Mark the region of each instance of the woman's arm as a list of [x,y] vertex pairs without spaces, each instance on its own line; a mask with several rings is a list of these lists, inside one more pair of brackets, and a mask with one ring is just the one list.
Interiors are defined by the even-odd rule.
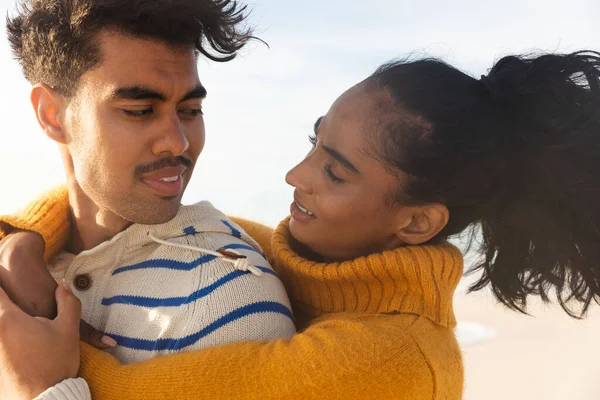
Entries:
[[[82,364],[80,372],[91,388],[94,400],[119,398],[138,399],[265,399],[385,399],[400,398],[413,400],[434,398],[434,376],[422,352],[407,330],[397,329],[394,320],[397,316],[379,316],[360,318],[343,317],[317,323],[288,341],[282,340],[271,342],[242,342],[192,352],[160,357],[137,364],[121,365],[111,355],[82,344]],[[447,399],[460,399],[449,394]]]
[[43,237],[45,244],[44,258],[46,261],[65,247],[70,233],[69,203],[67,190],[65,186],[59,186],[45,193],[41,196],[13,215],[0,216],[0,239],[2,239],[15,228],[23,230],[36,232]]

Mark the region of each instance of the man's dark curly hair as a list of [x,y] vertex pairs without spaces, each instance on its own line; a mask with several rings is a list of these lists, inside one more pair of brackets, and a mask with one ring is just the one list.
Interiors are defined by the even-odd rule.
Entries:
[[199,53],[214,61],[228,61],[234,58],[237,52],[253,37],[251,30],[245,23],[247,15],[246,6],[230,0],[21,0],[16,16],[7,18],[7,33],[14,55],[21,65],[25,76],[30,83],[44,83],[65,96],[73,95],[81,76],[101,61],[100,47],[95,37],[100,30],[113,29],[135,37],[155,39],[169,44],[194,46]]

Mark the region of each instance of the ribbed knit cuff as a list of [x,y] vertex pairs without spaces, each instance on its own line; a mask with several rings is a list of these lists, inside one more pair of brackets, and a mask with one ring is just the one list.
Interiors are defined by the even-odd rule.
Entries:
[[81,378],[74,379],[67,379],[50,388],[39,395],[33,400],[91,400],[91,394],[88,386],[85,380]]
[[69,212],[69,202],[66,186],[60,186],[45,193],[39,198],[29,204],[23,209],[13,215],[0,216],[0,239],[4,238],[13,228],[37,232],[43,237],[45,244],[45,257],[46,261],[61,250],[65,246],[70,231]]

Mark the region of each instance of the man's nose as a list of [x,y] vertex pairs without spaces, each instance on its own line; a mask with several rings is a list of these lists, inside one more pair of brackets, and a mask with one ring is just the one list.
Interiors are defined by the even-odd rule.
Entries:
[[158,137],[153,146],[153,154],[159,156],[169,152],[172,156],[177,156],[181,155],[187,151],[189,147],[189,141],[180,120],[176,116],[168,119],[160,131],[159,137]]

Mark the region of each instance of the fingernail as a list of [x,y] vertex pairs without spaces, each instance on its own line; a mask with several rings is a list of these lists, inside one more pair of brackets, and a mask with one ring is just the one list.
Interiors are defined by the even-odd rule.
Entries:
[[64,282],[61,284],[65,290],[72,293],[72,291],[69,285],[67,284],[69,283]]
[[106,335],[103,335],[101,338],[101,342],[105,345],[111,347],[115,347],[117,344],[117,342],[112,338]]

